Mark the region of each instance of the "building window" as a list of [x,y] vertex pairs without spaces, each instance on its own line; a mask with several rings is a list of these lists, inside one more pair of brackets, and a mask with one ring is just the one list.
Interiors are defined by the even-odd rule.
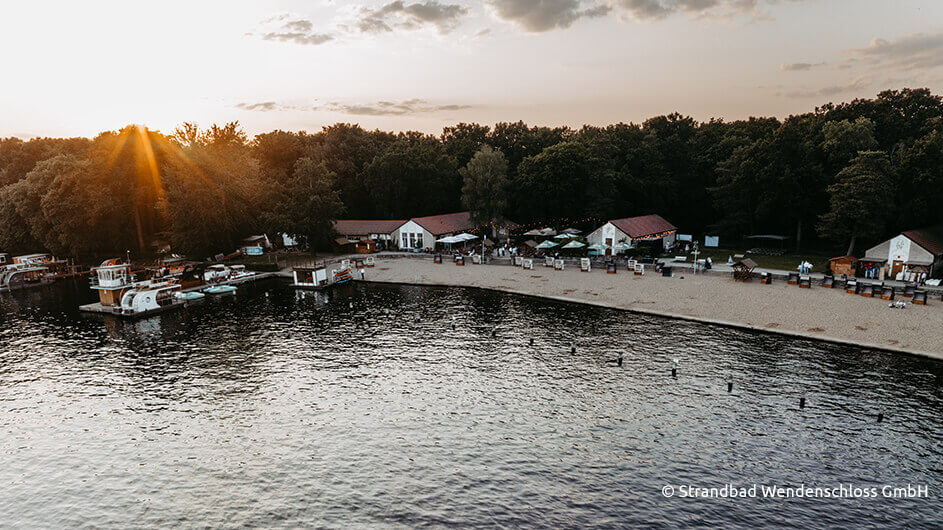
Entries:
[[406,232],[402,233],[401,234],[402,243],[401,244],[403,248],[408,248],[408,236]]
[[422,233],[418,233],[416,238],[417,244],[417,248],[422,248],[423,246],[423,235]]

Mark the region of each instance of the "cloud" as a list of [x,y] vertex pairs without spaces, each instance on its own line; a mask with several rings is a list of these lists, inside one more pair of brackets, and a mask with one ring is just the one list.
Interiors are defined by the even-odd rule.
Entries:
[[253,111],[257,111],[266,112],[279,109],[279,105],[274,101],[265,101],[267,102],[253,103],[239,103],[235,105],[235,107],[244,110]]
[[391,32],[396,28],[410,30],[419,29],[426,26],[433,26],[442,34],[447,34],[456,28],[459,24],[461,19],[470,12],[468,8],[457,4],[442,4],[435,0],[429,0],[423,3],[407,4],[401,0],[397,0],[376,8],[361,7],[357,11],[357,20],[352,26],[355,30],[365,33],[377,34]]
[[848,51],[852,56],[845,61],[846,66],[861,64],[876,68],[898,70],[924,70],[943,66],[943,32],[930,34],[926,33],[915,33],[891,40],[879,38],[872,40],[868,46]]
[[845,84],[827,86],[815,89],[803,88],[794,89],[784,92],[777,92],[776,95],[780,97],[795,98],[816,98],[832,96],[848,92],[863,90],[872,84],[870,80],[863,77],[859,77]]
[[400,116],[412,114],[453,111],[471,108],[470,105],[451,104],[441,105],[433,105],[422,99],[411,99],[399,102],[381,101],[372,103],[348,104],[332,102],[320,107],[315,107],[314,110],[323,110],[361,116]]
[[529,32],[537,33],[566,28],[581,18],[592,18],[604,16],[610,12],[612,8],[606,4],[595,5],[583,10],[580,0],[489,0],[489,4],[497,18],[514,24]]
[[762,6],[768,6],[788,2],[796,2],[805,0],[613,0],[613,4],[632,19],[647,21],[663,19],[678,13],[685,13],[699,18],[714,19],[730,19],[736,17],[747,16],[756,20],[768,20],[773,18]]
[[287,14],[273,17],[263,21],[262,25],[270,25],[274,23],[279,23],[277,29],[258,34],[263,40],[272,41],[289,42],[304,45],[320,45],[335,39],[332,35],[325,33],[318,33],[313,31],[314,27],[313,23],[309,20],[300,18],[294,18]]
[[823,62],[817,63],[803,63],[784,63],[780,65],[779,69],[782,71],[808,71],[814,68],[827,64]]

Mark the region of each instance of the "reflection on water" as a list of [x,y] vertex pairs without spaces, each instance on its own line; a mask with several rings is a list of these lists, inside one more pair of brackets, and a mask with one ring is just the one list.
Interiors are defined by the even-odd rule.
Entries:
[[[74,308],[93,297],[83,285],[65,285],[0,295],[0,522],[15,527],[108,526],[449,526],[763,526],[788,524],[806,528],[831,528],[866,522],[878,526],[932,526],[939,523],[942,468],[939,363],[910,357],[475,290],[385,286],[348,286],[330,294],[297,292],[273,283],[245,287],[237,294],[135,322],[79,315]],[[780,485],[929,484],[929,499],[665,499],[663,485],[747,485],[755,483]],[[669,375],[673,358],[681,361],[677,379]],[[807,391],[808,407],[799,410],[798,395]],[[610,362],[624,351],[622,368]]]

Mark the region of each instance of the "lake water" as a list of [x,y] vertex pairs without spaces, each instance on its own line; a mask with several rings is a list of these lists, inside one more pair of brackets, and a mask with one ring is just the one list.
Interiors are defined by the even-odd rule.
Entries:
[[[943,421],[939,363],[913,357],[476,290],[366,285],[342,287],[330,295],[297,292],[275,282],[241,288],[238,294],[136,322],[77,314],[76,306],[94,297],[80,282],[0,295],[0,526],[21,528],[104,527],[585,527],[697,526],[830,528],[841,527],[939,527],[943,520]],[[753,485],[878,488],[878,498],[681,498],[681,486]],[[928,498],[883,498],[880,486],[929,486]],[[674,358],[680,360],[677,379],[669,375]],[[621,351],[625,355],[623,367],[609,362]],[[674,497],[662,496],[665,485],[675,487]],[[798,408],[804,390],[808,406]]]

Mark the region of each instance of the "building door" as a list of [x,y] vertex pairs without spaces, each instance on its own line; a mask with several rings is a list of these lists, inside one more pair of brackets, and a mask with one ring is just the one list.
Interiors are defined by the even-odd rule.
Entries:
[[607,248],[606,247],[605,254],[607,256],[611,256],[612,254],[612,249],[613,239],[611,238],[605,238],[605,244]]
[[894,260],[892,266],[891,275],[891,279],[896,279],[898,273],[902,272],[903,266],[903,261],[898,261]]

